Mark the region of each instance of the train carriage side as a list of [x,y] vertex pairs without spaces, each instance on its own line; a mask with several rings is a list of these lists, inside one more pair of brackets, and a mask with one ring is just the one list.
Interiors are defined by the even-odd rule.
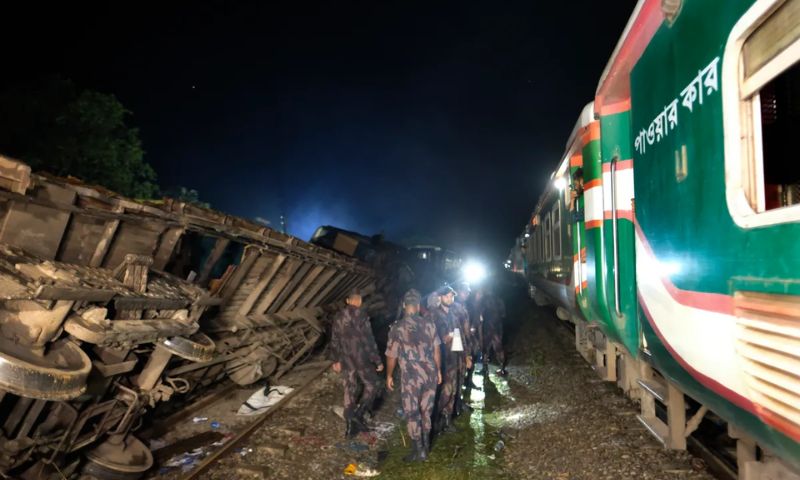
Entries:
[[526,229],[527,243],[525,250],[526,259],[525,272],[528,281],[532,288],[533,297],[540,305],[551,303],[568,310],[574,303],[574,293],[571,286],[572,280],[572,253],[570,230],[567,218],[567,207],[564,190],[551,184],[542,195]]
[[[658,370],[674,384],[751,437],[767,451],[800,469],[800,242],[800,171],[793,159],[793,137],[800,123],[800,0],[746,0],[726,2],[724,8],[697,0],[683,1],[679,9],[663,8],[660,1],[642,0],[629,29],[597,92],[602,134],[611,130],[610,115],[628,115],[624,108],[614,113],[612,106],[629,94],[630,143],[636,201],[634,209],[636,284],[644,347]],[[613,150],[613,141],[603,153],[604,164],[626,156]]]

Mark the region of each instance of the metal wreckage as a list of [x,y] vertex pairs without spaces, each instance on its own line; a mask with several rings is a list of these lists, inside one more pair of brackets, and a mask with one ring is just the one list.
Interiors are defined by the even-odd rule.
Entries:
[[83,473],[99,478],[138,478],[153,465],[153,455],[136,432],[165,406],[184,405],[205,389],[224,381],[247,386],[265,378],[280,377],[303,359],[321,342],[329,314],[350,288],[360,288],[375,309],[383,305],[373,270],[366,263],[237,217],[169,199],[159,202],[138,202],[80,181],[35,174],[23,163],[0,156],[0,438],[0,476],[20,478],[56,478]]

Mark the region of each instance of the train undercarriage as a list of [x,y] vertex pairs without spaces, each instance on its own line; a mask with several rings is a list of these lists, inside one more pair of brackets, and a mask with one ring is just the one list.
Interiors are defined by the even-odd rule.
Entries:
[[153,455],[138,433],[161,414],[185,404],[210,387],[224,381],[243,386],[281,376],[301,361],[324,339],[327,317],[350,288],[359,288],[374,306],[382,306],[371,268],[359,261],[307,243],[246,220],[177,201],[137,202],[77,181],[32,174],[25,164],[0,156],[0,422],[0,472],[5,477],[34,479],[88,476],[104,479],[138,478],[153,466]]

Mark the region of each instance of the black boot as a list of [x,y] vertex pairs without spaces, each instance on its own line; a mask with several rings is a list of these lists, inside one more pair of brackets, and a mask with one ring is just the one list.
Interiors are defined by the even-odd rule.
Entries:
[[[421,453],[423,448],[422,445],[422,440],[416,440],[412,442],[411,448],[411,452],[402,459],[406,462],[410,462],[421,461]],[[424,456],[427,458],[427,455]]]
[[346,418],[346,429],[345,436],[347,439],[351,439],[355,437],[360,433],[366,431],[366,429],[362,423],[358,419],[353,416]]
[[367,431],[369,430],[367,422],[364,418],[365,414],[369,414],[371,418],[371,413],[368,407],[369,403],[363,403],[357,407],[354,413],[354,419],[360,423],[364,430],[362,431]]
[[427,460],[428,456],[430,452],[430,434],[428,433],[423,433],[422,438],[422,453],[421,457],[423,461]]
[[442,414],[442,426],[441,433],[454,433],[458,432],[458,429],[453,423],[451,415],[449,413],[445,414]]
[[464,413],[469,413],[473,410],[471,406],[460,397],[457,397],[455,403],[455,409],[456,417]]

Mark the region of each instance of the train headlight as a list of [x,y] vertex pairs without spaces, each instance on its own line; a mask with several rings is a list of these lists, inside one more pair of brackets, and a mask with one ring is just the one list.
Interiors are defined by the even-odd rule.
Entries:
[[565,178],[562,176],[563,177],[559,177],[554,181],[554,185],[559,191],[563,191],[566,187],[567,183]]
[[462,274],[465,280],[470,283],[478,283],[482,281],[486,276],[486,270],[484,266],[480,263],[476,261],[469,261],[462,267]]

